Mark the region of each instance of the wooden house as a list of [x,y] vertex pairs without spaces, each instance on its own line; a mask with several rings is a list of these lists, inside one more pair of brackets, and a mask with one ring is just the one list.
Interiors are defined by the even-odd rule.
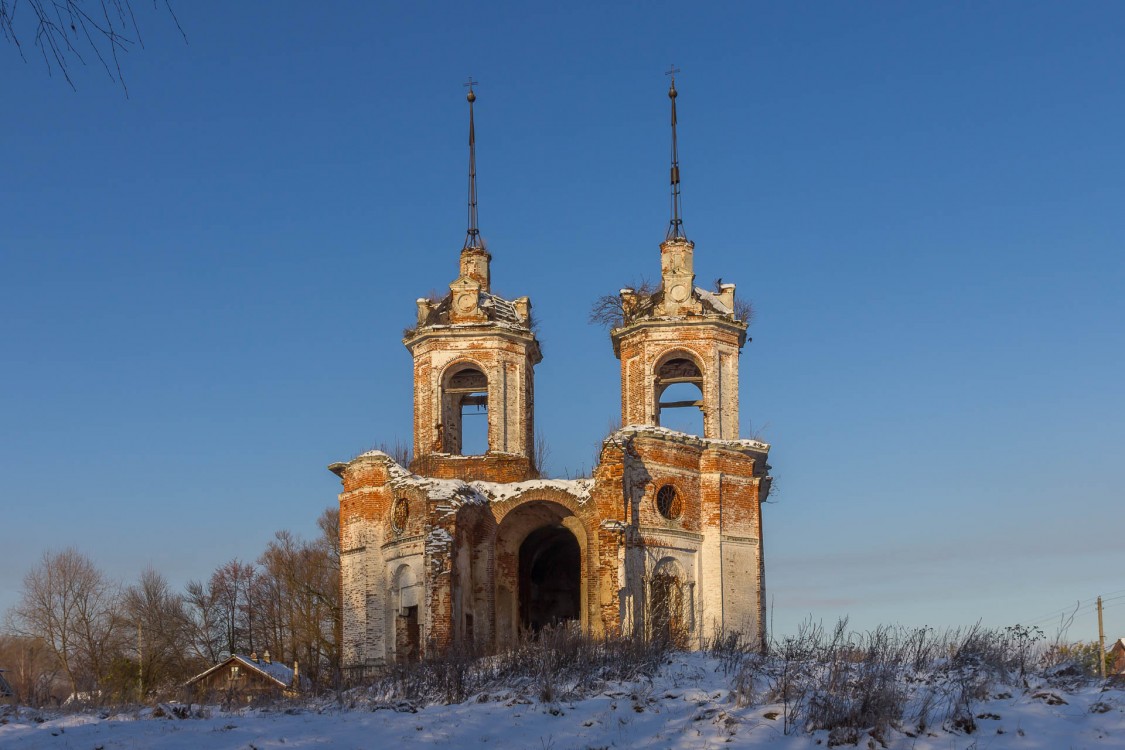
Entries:
[[1125,676],[1125,637],[1117,640],[1111,648],[1108,653],[1107,675],[1120,676]]
[[202,702],[214,700],[240,700],[251,701],[258,698],[292,697],[311,688],[309,680],[299,674],[299,665],[295,661],[292,667],[272,661],[267,650],[260,659],[255,653],[250,655],[234,654],[188,681],[185,686],[189,691],[193,701]]
[[13,700],[15,696],[14,691],[5,678],[3,673],[6,670],[0,669],[0,703],[7,702]]

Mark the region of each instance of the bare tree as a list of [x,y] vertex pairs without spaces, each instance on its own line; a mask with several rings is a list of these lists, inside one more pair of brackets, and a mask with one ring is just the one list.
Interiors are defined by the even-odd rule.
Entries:
[[269,649],[275,659],[285,661],[292,658],[294,637],[296,626],[292,609],[291,581],[294,575],[296,540],[289,531],[278,531],[258,560],[260,571],[254,578],[254,601],[256,608],[254,620],[256,628],[254,639],[258,645]]
[[217,663],[223,650],[224,636],[221,614],[216,595],[209,584],[198,581],[189,581],[184,599],[185,616],[190,649],[198,659],[209,664]]
[[379,444],[376,449],[388,455],[399,464],[404,467],[409,467],[413,457],[413,448],[411,444],[396,437],[393,446],[384,441]]
[[117,589],[94,565],[92,561],[72,547],[57,553],[45,553],[40,564],[25,575],[20,600],[13,610],[12,623],[18,635],[43,639],[62,667],[73,693],[96,690],[101,676],[105,674],[115,650],[119,623]]
[[746,324],[750,324],[754,316],[754,309],[752,304],[748,301],[736,296],[734,303],[734,314],[736,318]]
[[165,578],[151,567],[141,573],[137,583],[127,589],[123,598],[123,613],[132,635],[129,652],[136,669],[137,696],[143,701],[148,694],[171,687],[189,676],[186,657],[189,651],[189,619],[186,612],[183,597],[173,591]]
[[[5,39],[16,47],[22,57],[26,60],[23,42],[26,32],[32,39],[34,45],[40,52],[50,74],[57,69],[72,88],[71,66],[75,62],[86,65],[84,54],[92,54],[111,78],[127,90],[122,72],[120,57],[134,47],[144,47],[131,0],[17,0],[0,0],[0,31]],[[154,8],[163,5],[186,43],[186,36],[168,0],[153,0]]]
[[214,572],[210,581],[210,588],[218,613],[223,635],[223,649],[230,654],[254,651],[254,608],[252,599],[253,580],[257,572],[253,564],[244,564],[236,559],[223,565]]
[[325,546],[330,556],[334,568],[338,572],[340,568],[340,515],[338,506],[330,506],[324,510],[318,519],[317,524],[322,533],[319,542]]
[[534,448],[534,456],[533,460],[535,469],[542,475],[546,472],[547,464],[551,451],[545,435],[541,430],[536,430]]
[[58,688],[62,687],[59,683],[60,666],[49,645],[40,638],[14,635],[0,635],[0,662],[7,670],[5,676],[21,704],[36,707],[46,704],[52,700],[62,700]]
[[260,571],[255,580],[255,642],[269,647],[272,654],[286,661],[300,660],[306,674],[315,681],[324,683],[335,674],[339,637],[339,572],[338,509],[328,508],[317,521],[323,533],[321,538],[307,542],[287,531],[278,531],[258,561]]
[[317,522],[322,533],[317,542],[324,551],[327,566],[326,573],[328,580],[324,587],[324,594],[327,599],[325,605],[329,613],[331,624],[331,647],[326,649],[328,662],[326,674],[321,677],[330,676],[333,684],[339,685],[340,675],[340,648],[342,641],[342,622],[340,540],[340,515],[338,506],[333,505],[323,511]]

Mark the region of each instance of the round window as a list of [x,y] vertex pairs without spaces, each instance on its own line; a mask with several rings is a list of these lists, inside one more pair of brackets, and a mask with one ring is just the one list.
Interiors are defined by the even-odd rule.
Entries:
[[409,505],[407,499],[403,498],[398,498],[395,502],[392,511],[391,525],[393,530],[397,533],[401,533],[405,528],[409,517]]
[[674,486],[669,483],[659,488],[656,497],[656,502],[657,508],[660,514],[667,519],[674,520],[678,518],[682,512],[682,504],[679,496]]

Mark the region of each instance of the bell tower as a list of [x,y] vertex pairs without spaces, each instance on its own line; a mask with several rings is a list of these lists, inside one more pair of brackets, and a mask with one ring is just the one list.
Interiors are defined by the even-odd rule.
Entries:
[[[696,408],[703,412],[703,437],[728,440],[739,438],[739,354],[746,341],[747,322],[736,313],[734,284],[721,283],[712,291],[695,286],[693,262],[694,243],[686,237],[681,214],[675,75],[673,67],[668,95],[671,103],[671,216],[665,240],[661,245],[661,282],[656,291],[621,289],[622,324],[610,333],[615,355],[622,361],[622,425],[660,426],[661,414],[669,409]],[[674,401],[662,398],[669,387],[686,383],[698,389],[698,398]]]
[[[620,290],[619,324],[610,332],[615,353],[621,361],[623,427],[605,438],[591,477],[537,481],[534,421],[534,368],[542,359],[527,297],[505,299],[491,291],[491,254],[478,229],[473,80],[469,80],[468,222],[455,277],[441,295],[417,300],[417,321],[402,337],[413,359],[414,456],[408,473],[384,451],[374,449],[329,467],[340,479],[341,665],[350,679],[364,679],[398,663],[439,654],[452,647],[496,649],[521,633],[564,622],[592,636],[657,637],[684,648],[703,649],[716,633],[737,633],[765,647],[765,582],[761,505],[771,489],[768,443],[738,439],[739,354],[746,341],[747,321],[736,303],[734,284],[718,283],[713,291],[695,286],[694,245],[683,230],[676,132],[676,86],[671,81],[671,217],[660,250],[660,284],[654,288]],[[687,428],[668,418],[676,409],[700,418]]]
[[[533,367],[542,359],[539,344],[531,327],[531,303],[528,297],[507,300],[490,292],[490,255],[480,235],[477,222],[477,199],[474,109],[476,81],[468,80],[469,142],[468,228],[460,256],[459,273],[442,300],[418,299],[416,327],[406,332],[403,342],[414,358],[414,459],[410,468],[416,475],[504,482],[518,481],[539,476],[534,462],[534,402]],[[467,439],[471,420],[485,421],[475,433],[484,438],[473,444]]]

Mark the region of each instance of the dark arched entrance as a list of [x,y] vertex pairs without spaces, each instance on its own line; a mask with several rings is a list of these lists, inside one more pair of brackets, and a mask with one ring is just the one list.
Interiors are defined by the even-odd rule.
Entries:
[[572,532],[560,523],[537,528],[526,537],[519,549],[519,613],[523,628],[536,633],[543,627],[581,619],[581,551],[578,541]]

